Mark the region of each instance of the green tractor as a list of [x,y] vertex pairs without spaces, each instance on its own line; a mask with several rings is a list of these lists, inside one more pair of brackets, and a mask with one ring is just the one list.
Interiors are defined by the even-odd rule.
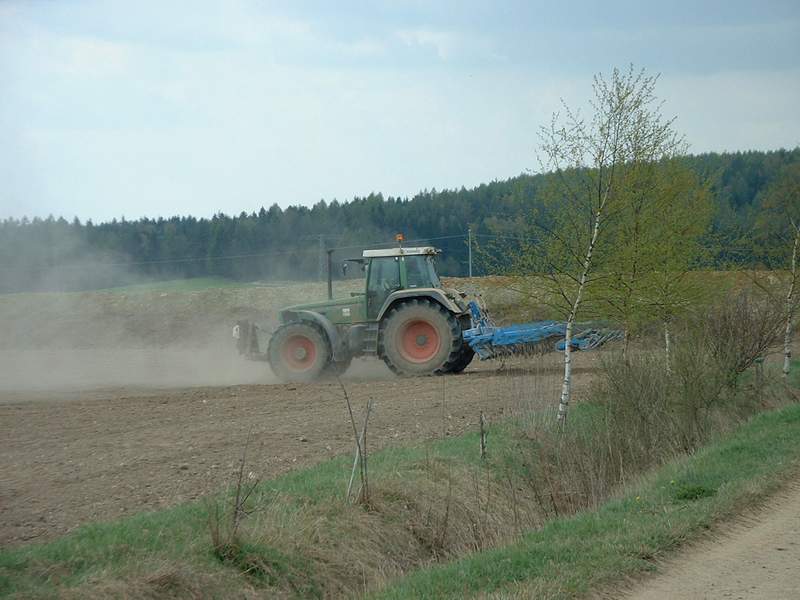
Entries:
[[376,357],[383,360],[392,371],[401,375],[426,375],[462,372],[473,359],[474,351],[464,340],[462,332],[471,327],[470,311],[464,294],[442,287],[435,267],[436,249],[432,247],[397,248],[365,250],[361,258],[346,260],[342,269],[345,273],[349,263],[359,264],[366,274],[366,286],[364,292],[352,292],[349,298],[333,299],[330,260],[328,264],[328,301],[290,306],[280,311],[280,325],[271,336],[266,353],[260,352],[255,325],[241,320],[234,330],[240,352],[253,359],[267,360],[276,376],[286,382],[308,382],[327,375],[335,376],[345,372],[354,357]]

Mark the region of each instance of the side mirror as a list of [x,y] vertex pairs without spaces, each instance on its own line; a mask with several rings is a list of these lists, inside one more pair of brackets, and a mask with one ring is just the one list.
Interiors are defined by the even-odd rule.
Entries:
[[347,262],[344,262],[342,265],[342,276],[346,278],[348,267],[349,266]]

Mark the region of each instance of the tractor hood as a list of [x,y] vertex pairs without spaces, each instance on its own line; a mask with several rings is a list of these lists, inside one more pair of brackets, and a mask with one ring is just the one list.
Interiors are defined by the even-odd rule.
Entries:
[[353,303],[358,302],[358,296],[354,297],[335,299],[309,303],[298,304],[289,306],[281,310],[281,313],[288,312],[295,312],[303,310],[308,310],[316,312],[321,312],[326,308],[352,305]]
[[334,325],[343,325],[364,320],[365,299],[363,294],[357,294],[351,297],[299,304],[283,308],[280,312],[280,321],[287,322],[294,320],[303,314],[314,313],[322,316]]

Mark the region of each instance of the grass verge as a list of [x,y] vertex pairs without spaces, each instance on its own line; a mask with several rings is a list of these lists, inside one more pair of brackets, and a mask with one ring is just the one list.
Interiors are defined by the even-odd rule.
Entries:
[[794,405],[776,411],[759,415],[725,439],[706,447],[692,456],[670,463],[628,490],[624,497],[608,502],[597,510],[550,522],[538,531],[526,534],[519,542],[444,565],[418,571],[398,581],[374,596],[380,598],[459,598],[467,596],[493,594],[504,597],[571,598],[636,574],[653,570],[655,560],[706,530],[716,521],[729,517],[763,499],[796,471],[800,460],[800,406]]

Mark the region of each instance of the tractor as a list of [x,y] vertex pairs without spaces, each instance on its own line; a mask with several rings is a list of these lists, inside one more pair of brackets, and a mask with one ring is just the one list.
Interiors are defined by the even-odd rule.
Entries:
[[306,382],[328,375],[335,376],[345,372],[354,357],[376,357],[383,360],[392,371],[400,375],[428,375],[462,372],[469,364],[476,352],[464,340],[463,331],[472,327],[472,318],[465,294],[442,286],[435,267],[436,249],[430,246],[365,250],[360,258],[345,260],[342,271],[354,262],[366,272],[366,283],[364,292],[352,292],[349,298],[333,299],[330,254],[328,262],[328,301],[294,305],[280,311],[280,326],[271,335],[266,353],[259,352],[256,326],[241,320],[233,330],[240,352],[254,358],[268,361],[275,375],[284,381]]
[[[461,373],[477,355],[482,360],[511,355],[565,350],[566,322],[541,321],[497,327],[475,299],[467,301],[466,294],[442,286],[435,267],[435,259],[439,251],[429,246],[400,248],[364,250],[361,258],[347,259],[342,268],[344,275],[350,263],[357,263],[366,273],[365,291],[351,293],[349,298],[333,299],[331,255],[328,251],[328,301],[296,305],[280,310],[280,326],[272,333],[266,353],[260,350],[257,326],[248,321],[239,321],[233,331],[239,352],[252,360],[268,360],[275,375],[286,382],[308,382],[324,376],[338,376],[346,371],[354,357],[378,357],[396,374],[416,376]],[[570,350],[591,350],[622,337],[622,332],[602,325],[576,324],[570,340]]]

